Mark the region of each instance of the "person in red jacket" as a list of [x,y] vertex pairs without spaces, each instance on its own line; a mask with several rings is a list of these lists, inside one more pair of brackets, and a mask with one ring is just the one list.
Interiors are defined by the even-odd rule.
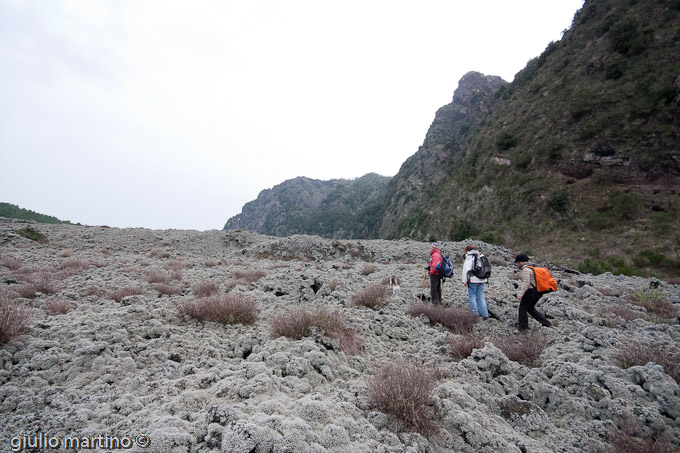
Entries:
[[442,303],[441,294],[441,282],[442,278],[439,272],[442,264],[442,257],[440,252],[438,243],[435,242],[431,244],[430,256],[430,260],[429,264],[426,268],[428,271],[430,277],[431,293],[431,299],[433,304],[439,305]]

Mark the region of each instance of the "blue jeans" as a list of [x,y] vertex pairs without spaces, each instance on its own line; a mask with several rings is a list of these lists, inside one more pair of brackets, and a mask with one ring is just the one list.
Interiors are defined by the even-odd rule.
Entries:
[[480,315],[483,317],[488,317],[489,315],[484,295],[484,291],[485,283],[468,283],[468,297],[470,308],[472,313],[476,315]]

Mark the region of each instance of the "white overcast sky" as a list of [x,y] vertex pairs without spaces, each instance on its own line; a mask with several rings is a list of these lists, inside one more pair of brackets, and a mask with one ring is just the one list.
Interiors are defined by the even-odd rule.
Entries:
[[449,103],[461,77],[471,70],[509,80],[552,41],[560,40],[583,0],[345,0],[339,1],[311,0],[0,0],[0,201],[82,224],[161,229],[219,229],[261,191],[300,175],[316,179],[355,178],[373,172],[392,177],[421,144],[438,108]]

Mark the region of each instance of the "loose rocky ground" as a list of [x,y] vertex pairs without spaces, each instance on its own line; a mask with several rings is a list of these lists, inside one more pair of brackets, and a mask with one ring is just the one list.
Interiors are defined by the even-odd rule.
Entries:
[[[555,452],[612,451],[618,427],[626,419],[640,438],[655,438],[672,448],[680,448],[680,389],[676,380],[679,370],[651,362],[623,369],[620,356],[631,345],[648,345],[672,360],[680,351],[680,327],[676,318],[680,303],[680,287],[640,278],[582,275],[568,269],[551,266],[561,285],[558,292],[545,296],[538,305],[557,325],[549,330],[530,319],[530,328],[547,342],[538,360],[524,363],[513,362],[499,347],[512,335],[517,317],[515,252],[478,242],[495,267],[486,293],[492,319],[474,324],[472,333],[483,338],[482,346],[460,362],[452,356],[449,340],[458,336],[437,323],[407,313],[420,294],[430,245],[408,240],[329,240],[306,236],[274,238],[243,231],[164,231],[24,223],[0,218],[0,296],[32,309],[29,330],[0,348],[0,448],[4,451],[18,450],[18,442],[34,446],[38,434],[55,443],[67,436],[90,438],[105,435],[131,439],[131,451],[174,452],[222,451],[227,452]],[[401,360],[420,366],[437,365],[441,374],[430,401],[441,429],[427,437],[414,432],[374,407],[366,383],[379,366]],[[337,341],[317,331],[299,340],[271,336],[270,322],[276,315],[318,305],[338,310],[363,340],[360,354],[343,353]],[[246,295],[258,302],[258,319],[252,325],[203,323],[179,313],[180,304],[199,299],[200,287],[216,283],[220,294]],[[392,274],[400,279],[401,291],[376,310],[351,304],[354,296],[373,284],[387,285]],[[467,308],[466,291],[458,275],[442,287],[446,305]],[[442,243],[443,252],[452,256],[460,273],[464,243]],[[27,225],[46,235],[47,241],[36,242],[18,234]],[[666,304],[663,316],[651,305],[641,306],[650,300]],[[63,442],[59,448],[29,448],[25,451],[64,451]],[[132,295],[116,293],[126,288]]]

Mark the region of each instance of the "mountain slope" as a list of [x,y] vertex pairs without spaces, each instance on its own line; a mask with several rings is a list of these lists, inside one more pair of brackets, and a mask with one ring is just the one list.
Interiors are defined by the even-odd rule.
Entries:
[[[475,237],[531,251],[577,265],[587,259],[605,269],[626,270],[654,267],[670,273],[679,273],[680,163],[680,33],[680,7],[678,2],[631,2],[615,0],[591,0],[576,14],[573,25],[560,42],[550,44],[542,55],[528,63],[511,84],[501,87],[485,115],[472,126],[475,130],[462,144],[460,153],[450,153],[439,174],[446,192],[410,191],[411,204],[419,208],[396,219],[384,219],[381,235],[391,237],[408,236],[422,239]],[[446,143],[444,138],[425,144],[419,153],[435,156]],[[405,165],[394,180],[410,179],[415,171]],[[399,203],[392,199],[386,205],[386,212],[398,212]]]
[[322,181],[301,177],[286,181],[270,189],[262,191],[255,200],[246,204],[243,208],[242,213],[228,220],[224,229],[232,229],[243,228],[274,236],[285,236],[293,234],[312,234],[330,238],[364,238],[377,237],[383,210],[385,189],[389,178],[374,174],[369,174],[354,180],[338,180]]

